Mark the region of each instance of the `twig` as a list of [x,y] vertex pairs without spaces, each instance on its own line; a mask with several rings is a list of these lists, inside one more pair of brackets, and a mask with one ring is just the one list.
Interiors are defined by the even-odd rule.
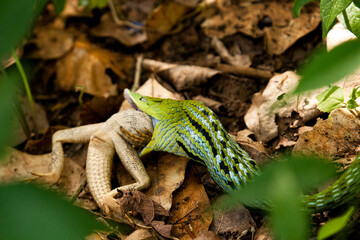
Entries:
[[249,77],[265,79],[269,79],[273,76],[271,72],[269,71],[258,69],[250,67],[235,66],[226,64],[217,64],[216,67],[216,69],[221,71],[223,72],[230,73],[238,75],[244,75]]
[[140,84],[140,78],[142,69],[141,68],[143,60],[143,56],[142,54],[137,57],[135,73],[134,79],[134,83],[132,87],[131,86],[131,91],[135,91],[139,88]]

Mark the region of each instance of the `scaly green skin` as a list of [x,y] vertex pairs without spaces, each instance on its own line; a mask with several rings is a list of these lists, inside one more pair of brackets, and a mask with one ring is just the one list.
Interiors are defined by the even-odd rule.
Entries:
[[[147,97],[125,89],[125,95],[129,102],[132,102],[134,106],[146,113],[152,118],[154,126],[154,132],[151,140],[148,145],[144,148],[140,155],[144,155],[152,151],[165,151],[178,155],[187,157],[205,164],[214,180],[227,192],[239,189],[260,173],[259,167],[239,145],[234,140],[226,131],[214,113],[202,103],[197,101],[189,100],[176,101],[176,100]],[[323,191],[317,194],[308,196],[302,196],[301,200],[307,209],[314,212],[335,207],[344,203],[359,192],[360,174],[360,158],[357,158],[354,162],[335,183]],[[269,203],[265,202],[261,203],[254,203],[253,207],[265,209],[269,209]]]

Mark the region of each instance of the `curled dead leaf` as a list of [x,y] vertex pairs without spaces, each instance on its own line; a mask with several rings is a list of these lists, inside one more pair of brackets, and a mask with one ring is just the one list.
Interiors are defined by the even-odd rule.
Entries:
[[166,79],[179,91],[190,89],[195,86],[199,86],[204,83],[205,83],[210,79],[221,72],[208,68],[196,66],[183,65],[171,64],[163,62],[148,59],[144,59],[143,64],[143,68],[147,70],[151,70],[155,72],[160,76],[165,79]]

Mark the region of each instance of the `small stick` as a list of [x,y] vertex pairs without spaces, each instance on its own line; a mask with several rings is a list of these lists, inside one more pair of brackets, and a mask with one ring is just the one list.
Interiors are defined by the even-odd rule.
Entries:
[[131,91],[135,91],[139,88],[140,84],[140,78],[142,69],[141,68],[143,60],[143,56],[142,54],[137,57],[135,73],[134,79],[134,83],[132,87],[131,86]]
[[244,75],[250,77],[264,79],[269,79],[274,75],[269,71],[263,70],[250,67],[235,66],[226,64],[217,64],[215,68],[223,72],[230,73],[238,75]]

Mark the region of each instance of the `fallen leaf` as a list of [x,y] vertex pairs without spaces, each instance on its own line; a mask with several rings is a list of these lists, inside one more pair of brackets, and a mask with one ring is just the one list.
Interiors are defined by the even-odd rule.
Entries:
[[185,180],[180,189],[174,193],[173,206],[170,213],[169,222],[173,223],[173,235],[184,240],[196,238],[202,230],[207,230],[212,222],[212,215],[210,206],[210,202],[204,188],[196,174],[195,168],[191,167],[187,173]]
[[125,79],[130,70],[133,66],[134,60],[132,56],[117,53],[96,47],[85,40],[78,39],[75,43],[74,49],[63,58],[57,61],[56,68],[56,84],[62,89],[68,91],[74,90],[75,86],[79,86],[83,87],[85,92],[97,96],[101,96],[105,97],[117,95],[118,85],[112,83],[114,77],[107,74],[110,69],[119,79]]
[[[167,210],[170,210],[173,200],[173,192],[180,187],[184,180],[185,174],[185,170],[187,165],[188,159],[183,157],[179,157],[172,154],[164,153],[155,153],[157,154],[152,154],[144,159],[143,163],[150,177],[151,181],[151,187],[144,191],[146,195],[159,204]],[[116,172],[120,186],[125,185],[135,182],[134,181],[128,172],[119,164]]]
[[[34,102],[34,107],[36,118],[34,121],[28,98],[21,98],[20,101],[20,106],[14,106],[13,112],[14,110],[13,116],[18,116],[14,121],[14,126],[11,132],[12,135],[8,143],[11,146],[15,146],[20,144],[29,139],[22,124],[24,120],[29,128],[28,130],[30,134],[36,131],[38,134],[42,134],[49,128],[49,124],[46,113],[43,107],[39,103]],[[23,116],[15,108],[17,107],[22,108]]]
[[145,26],[147,29],[147,33],[148,39],[145,44],[147,47],[153,45],[154,43],[165,35],[170,33],[170,32],[179,22],[184,15],[195,8],[179,3],[175,1],[165,1],[160,4],[157,8],[153,10],[152,14],[149,17],[147,21]]
[[30,58],[51,59],[57,59],[63,56],[69,52],[73,48],[74,44],[74,36],[69,32],[65,30],[55,28],[53,27],[48,26],[44,27],[38,27],[34,29],[33,36],[28,42],[26,46],[27,55],[26,56]]
[[274,236],[274,235],[270,227],[265,224],[262,224],[257,230],[254,237],[254,240],[271,240],[275,239]]
[[220,73],[219,71],[208,68],[196,66],[183,65],[171,64],[163,62],[147,59],[143,59],[143,69],[150,70],[155,72],[161,77],[168,80],[175,88],[179,91],[190,89],[195,86],[199,86],[204,83],[208,82],[211,78]]
[[114,197],[118,203],[125,213],[128,209],[130,210],[138,212],[142,217],[146,225],[152,226],[158,233],[167,238],[171,238],[171,233],[172,225],[163,223],[165,222],[158,220],[162,216],[169,216],[169,212],[162,207],[162,206],[154,201],[142,192],[138,191],[122,191],[118,190],[119,192]]
[[118,26],[113,20],[110,13],[106,13],[102,15],[101,19],[100,24],[95,27],[91,29],[91,33],[95,36],[100,37],[111,37],[128,47],[131,47],[144,42],[148,39],[147,36],[146,32],[124,26]]
[[244,207],[240,205],[240,206],[226,210],[216,207],[216,203],[221,202],[229,196],[222,196],[217,199],[214,204],[215,207],[213,208],[214,218],[212,229],[220,236],[227,239],[239,239],[250,233],[255,231],[256,224],[252,218],[248,210]]
[[147,229],[137,229],[124,239],[125,240],[156,240],[159,239],[152,235],[151,231],[150,231]]
[[114,113],[118,112],[120,104],[124,101],[123,95],[117,95],[115,96],[111,96],[107,98],[103,97],[95,97],[90,101],[83,104],[82,108],[80,113],[81,125],[94,124],[92,123],[104,122],[110,118]]
[[312,130],[306,132],[301,135],[293,149],[293,153],[314,154],[324,157],[333,159],[350,155],[356,155],[357,151],[356,146],[358,146],[360,142],[360,120],[352,112],[345,108],[335,109],[331,114],[331,118],[324,120],[318,119]]
[[[276,118],[282,118],[286,119],[286,122],[292,122],[287,125],[294,127],[317,116],[321,114],[317,107],[316,95],[321,91],[319,90],[304,94],[298,97],[289,97],[289,93],[297,86],[300,77],[293,72],[289,71],[271,78],[267,86],[260,95],[255,95],[257,100],[253,100],[253,104],[248,111],[245,117],[245,122],[251,131],[252,130],[256,135],[257,133],[261,136],[256,136],[266,143],[279,135],[279,127]],[[292,116],[295,111],[299,116],[302,122]],[[285,131],[285,128],[280,130]]]
[[[47,154],[39,155],[33,155],[19,151],[13,148],[7,147],[5,151],[5,155],[0,162],[0,183],[19,181],[30,181],[32,180],[41,182],[41,178],[37,178],[36,176],[31,173],[46,173],[50,172],[52,162],[51,153]],[[82,185],[83,187],[86,178],[85,174],[85,170],[76,163],[70,159],[65,157],[65,161],[64,168],[59,181],[56,185],[57,189],[62,192],[69,196],[71,196],[75,194]]]
[[300,38],[314,30],[320,24],[320,14],[319,5],[315,3],[307,4],[304,9],[299,18],[295,18],[292,13],[292,9],[293,3],[284,1],[270,1],[262,2],[247,0],[238,4],[220,8],[220,13],[204,21],[201,26],[206,34],[210,37],[216,36],[220,38],[232,35],[238,32],[243,33],[254,38],[264,37],[266,49],[269,54],[280,54],[295,43]]
[[202,230],[200,233],[194,240],[220,240],[223,238],[221,238],[217,235],[216,234],[214,231]]
[[234,138],[237,143],[241,145],[241,146],[250,156],[253,159],[260,165],[261,165],[268,160],[268,154],[266,150],[261,142],[255,142],[252,138],[254,135],[254,133],[247,129],[246,129],[239,131],[235,137]]

